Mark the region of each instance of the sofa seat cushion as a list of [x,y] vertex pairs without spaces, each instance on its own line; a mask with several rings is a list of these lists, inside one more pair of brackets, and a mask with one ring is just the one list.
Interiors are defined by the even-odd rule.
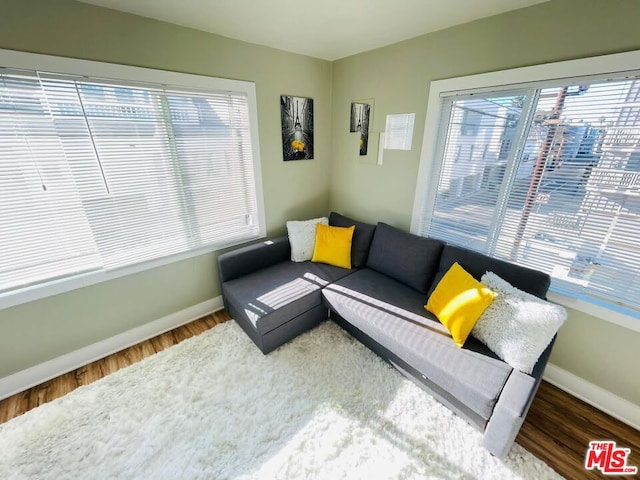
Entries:
[[391,351],[434,383],[486,420],[490,418],[494,406],[512,370],[510,366],[501,360],[483,344],[471,337],[461,349],[455,344],[446,328],[424,309],[426,296],[385,275],[367,268],[359,271],[328,286],[323,291],[324,299],[336,313],[378,343]]
[[227,302],[233,304],[236,311],[242,312],[258,332],[262,335],[276,328],[297,316],[312,309],[322,303],[321,288],[353,272],[353,270],[309,262],[295,262],[285,261],[222,284],[222,292]]

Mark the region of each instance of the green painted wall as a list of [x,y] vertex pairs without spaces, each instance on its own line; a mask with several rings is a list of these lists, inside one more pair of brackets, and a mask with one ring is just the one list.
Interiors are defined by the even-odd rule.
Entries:
[[[286,219],[307,218],[326,213],[330,207],[370,222],[382,220],[403,228],[409,228],[430,80],[636,49],[640,49],[640,3],[636,0],[559,0],[463,25],[330,63],[67,0],[0,0],[0,48],[65,56],[254,81],[257,89],[261,151],[268,233],[281,234]],[[0,311],[0,378],[219,295],[214,255],[210,254]],[[629,376],[639,361],[640,334],[572,310],[568,321],[561,331],[552,359],[554,364],[639,405],[640,392]],[[374,99],[373,132],[382,130],[386,113],[416,112],[416,124],[412,152],[386,152],[383,166],[374,166],[377,149],[374,140],[364,161],[357,156],[357,137],[348,133],[349,102],[358,99]],[[316,159],[309,162],[282,162],[279,137],[279,95],[284,93],[308,96],[315,98],[316,136]]]
[[[432,80],[468,75],[537,64],[640,49],[640,3],[636,0],[554,0],[547,3],[469,23],[340,60],[333,63],[333,161],[330,208],[367,221],[383,221],[408,230],[410,224],[429,87]],[[633,369],[640,363],[640,334],[570,309],[569,320],[561,331],[552,356],[553,363],[640,406],[640,390],[631,377]],[[363,162],[356,153],[357,136],[348,133],[349,105],[354,99],[374,99],[373,132],[384,130],[385,116],[389,113],[416,112],[413,150],[409,152],[386,151],[382,166],[367,163],[378,155],[375,141],[370,157]]]
[[[254,81],[256,85],[267,230],[272,235],[283,233],[286,219],[304,219],[326,214],[329,200],[331,83],[332,67],[330,62],[254,45],[169,24],[67,0],[0,0],[0,48],[102,61],[235,79]],[[0,378],[7,375],[130,329],[214,297],[220,294],[213,253],[27,304],[0,311]],[[280,142],[279,97],[283,93],[315,98],[315,160],[283,163]]]

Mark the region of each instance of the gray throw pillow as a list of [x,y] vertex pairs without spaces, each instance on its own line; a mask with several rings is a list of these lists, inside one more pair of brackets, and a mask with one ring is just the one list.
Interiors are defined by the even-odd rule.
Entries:
[[367,262],[367,267],[389,276],[422,293],[426,293],[434,278],[440,261],[440,256],[444,245],[441,241],[415,235],[398,229],[383,223],[378,223],[372,241]]
[[490,257],[481,253],[452,245],[445,245],[441,257],[438,271],[428,295],[430,295],[444,275],[456,261],[460,265],[477,280],[481,279],[482,275],[489,271],[493,272],[515,287],[540,298],[544,299],[550,284],[550,276],[543,272]]
[[344,216],[336,212],[331,212],[329,219],[329,225],[341,227],[346,227],[355,226],[352,242],[351,257],[352,268],[360,268],[365,267],[371,243],[375,230],[375,225],[363,223]]

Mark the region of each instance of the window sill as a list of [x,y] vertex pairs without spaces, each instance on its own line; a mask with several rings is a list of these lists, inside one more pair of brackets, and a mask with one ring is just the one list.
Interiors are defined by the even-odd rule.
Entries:
[[103,270],[80,274],[27,287],[0,294],[0,310],[16,306],[100,283],[133,274],[218,251],[260,239],[265,237],[265,233],[261,231],[258,235],[233,241],[227,243],[210,246],[141,263],[108,271]]
[[636,332],[640,332],[640,318],[624,311],[604,306],[600,304],[569,296],[553,291],[549,291],[547,296],[550,301],[561,305],[593,316],[602,320],[628,329]]

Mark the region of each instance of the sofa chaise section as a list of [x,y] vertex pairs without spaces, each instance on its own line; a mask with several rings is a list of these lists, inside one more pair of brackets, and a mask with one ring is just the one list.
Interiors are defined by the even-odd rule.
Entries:
[[[483,444],[494,455],[504,458],[513,443],[540,383],[552,346],[548,345],[530,376],[513,368],[477,339],[469,335],[462,349],[456,346],[446,328],[424,307],[431,293],[455,261],[478,280],[486,271],[492,271],[519,288],[543,299],[551,281],[547,274],[499,260],[462,248],[445,244],[439,249],[434,241],[403,232],[384,224],[378,224],[371,246],[367,267],[324,288],[323,295],[332,319],[455,412],[462,416],[484,433]],[[418,277],[430,279],[426,284],[415,281]]]
[[329,309],[331,319],[450,409],[465,419],[483,433],[483,444],[493,454],[501,458],[508,453],[523,422],[541,380],[552,346],[547,347],[530,376],[515,370],[477,339],[470,337],[461,349],[455,345],[445,327],[424,308],[425,296],[378,272],[365,268],[324,288],[323,297]]
[[452,342],[448,330],[424,308],[424,295],[407,287],[401,283],[371,269],[364,269],[325,288],[323,294],[335,320],[343,327],[348,323],[368,337],[367,346],[373,341],[396,355],[404,365],[419,371],[421,380],[427,380],[431,388],[439,390],[442,397],[450,403],[459,403],[458,408],[480,428],[484,427],[505,384],[512,369],[485,346],[475,339],[469,339],[462,350]]
[[327,308],[322,303],[321,288],[349,274],[350,270],[323,264],[308,262],[291,262],[289,242],[285,236],[273,240],[252,245],[220,255],[218,261],[224,304],[227,310],[265,355],[294,337],[326,320],[328,315]]

